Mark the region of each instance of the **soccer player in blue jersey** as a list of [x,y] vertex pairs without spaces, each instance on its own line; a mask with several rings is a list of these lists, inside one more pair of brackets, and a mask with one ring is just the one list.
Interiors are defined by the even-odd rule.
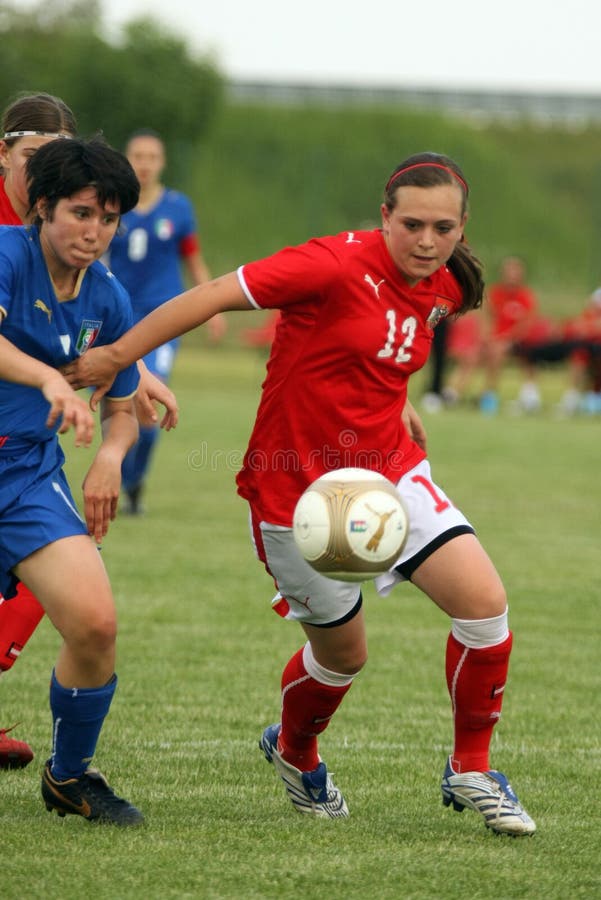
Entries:
[[[30,220],[30,211],[26,173],[26,161],[42,146],[53,140],[74,138],[78,132],[74,114],[61,98],[42,92],[20,92],[7,106],[3,112],[0,125],[0,225],[23,225]],[[34,595],[21,583],[14,597],[9,601],[0,594],[0,674],[7,672],[20,659],[23,650],[44,614],[43,609]],[[155,403],[164,406],[166,411],[160,426],[168,430],[177,423],[177,400],[170,389],[138,362],[141,379],[136,396],[136,406],[139,414],[146,417],[155,415]],[[34,757],[32,748],[24,741],[9,735],[13,728],[0,728],[0,770],[27,766]]]
[[[0,127],[0,225],[23,225],[29,211],[29,205],[25,170],[26,162],[39,147],[54,139],[68,139],[75,136],[77,127],[74,114],[61,98],[42,92],[18,95],[3,111]],[[43,609],[31,592],[22,583],[9,603],[0,593],[0,674],[7,672],[16,662],[44,614]],[[27,766],[34,756],[33,750],[27,743],[8,734],[13,728],[0,728],[0,770]],[[22,718],[19,714],[13,720]]]
[[89,820],[134,826],[144,820],[140,811],[115,794],[101,774],[89,766],[116,688],[115,662],[116,614],[110,584],[97,548],[116,513],[123,457],[136,440],[138,431],[133,398],[140,378],[135,364],[119,375],[101,411],[103,437],[83,483],[84,513],[81,517],[62,468],[64,459],[56,431],[73,424],[80,443],[88,443],[90,425],[81,401],[76,400],[57,369],[83,354],[91,346],[113,341],[130,327],[134,318],[126,291],[100,261],[119,225],[120,216],[136,205],[140,187],[127,158],[100,140],[53,140],[37,150],[27,162],[28,194],[35,221],[32,226],[0,228],[0,422],[0,592],[9,599],[20,580],[34,593],[64,640],[50,681],[50,704],[53,721],[53,748],[42,777],[42,795],[48,810],[80,815]]
[[[136,322],[167,300],[184,289],[183,271],[195,286],[209,280],[210,275],[202,254],[193,207],[187,196],[163,185],[161,179],[166,162],[164,143],[159,135],[151,130],[140,130],[130,136],[125,152],[140,182],[140,198],[135,208],[122,217],[122,226],[110,245],[108,261],[112,271],[129,292]],[[150,421],[144,411],[138,408],[140,428],[139,440],[126,457],[122,470],[123,486],[128,502],[126,509],[131,515],[142,512],[140,501],[159,431],[156,421]],[[166,383],[170,377],[179,343],[176,339],[152,351],[143,359],[149,371]],[[225,327],[225,319],[218,316],[213,323],[212,340],[219,340]]]

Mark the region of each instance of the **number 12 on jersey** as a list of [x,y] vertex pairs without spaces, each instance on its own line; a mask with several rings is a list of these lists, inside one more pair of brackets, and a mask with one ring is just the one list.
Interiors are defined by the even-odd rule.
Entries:
[[388,330],[386,342],[383,348],[378,351],[377,357],[382,359],[393,357],[395,350],[395,345],[397,341],[397,331],[399,334],[399,343],[394,362],[398,364],[409,362],[412,355],[410,349],[414,343],[417,326],[417,321],[415,317],[411,316],[404,319],[399,329],[397,329],[397,316],[394,310],[390,309],[386,311],[386,317],[388,324]]

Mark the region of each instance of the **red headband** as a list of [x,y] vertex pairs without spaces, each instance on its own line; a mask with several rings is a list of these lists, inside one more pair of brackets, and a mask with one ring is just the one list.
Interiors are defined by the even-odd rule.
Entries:
[[403,174],[414,169],[425,167],[432,167],[444,170],[452,175],[461,185],[467,195],[469,191],[467,184],[457,173],[447,166],[434,162],[421,162],[408,166],[397,171],[392,175],[386,185],[385,191],[388,191],[392,183]]

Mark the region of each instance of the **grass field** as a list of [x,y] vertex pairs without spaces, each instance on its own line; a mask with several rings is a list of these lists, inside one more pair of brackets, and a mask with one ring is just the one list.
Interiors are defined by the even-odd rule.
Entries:
[[[278,620],[270,610],[271,582],[253,557],[247,534],[245,505],[235,494],[234,480],[255,411],[264,362],[257,355],[228,346],[216,350],[189,342],[179,357],[174,383],[182,409],[181,426],[160,441],[143,520],[117,519],[102,549],[120,610],[119,688],[95,758],[117,790],[145,811],[147,826],[131,832],[93,826],[72,816],[62,821],[46,812],[39,797],[39,773],[50,743],[47,683],[59,640],[44,620],[15,669],[1,681],[1,725],[23,721],[16,734],[32,742],[37,759],[24,771],[0,774],[1,894],[3,900],[120,900],[124,898],[427,898],[564,899],[601,897],[599,790],[601,767],[599,632],[600,419],[557,420],[549,411],[533,418],[484,418],[470,409],[447,411],[427,419],[434,476],[471,519],[507,583],[515,644],[503,717],[494,736],[493,764],[506,772],[539,829],[531,839],[508,839],[486,831],[476,813],[455,814],[441,805],[439,783],[452,735],[443,663],[448,624],[444,616],[408,584],[384,601],[368,585],[365,594],[371,658],[320,744],[321,750],[348,802],[352,817],[339,822],[306,820],[293,811],[272,769],[261,758],[256,743],[264,726],[278,719],[280,671],[289,654],[302,643],[300,629]],[[87,451],[76,450],[69,466],[74,486],[80,482]],[[554,371],[543,380],[546,397],[558,396],[564,383]]]

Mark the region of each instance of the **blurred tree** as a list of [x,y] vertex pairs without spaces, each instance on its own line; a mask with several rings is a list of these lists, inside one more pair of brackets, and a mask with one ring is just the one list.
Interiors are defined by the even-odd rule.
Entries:
[[3,58],[0,70],[0,96],[5,104],[18,92],[43,90],[60,96],[74,109],[82,135],[89,135],[101,130],[113,145],[121,147],[132,130],[145,127],[153,128],[162,134],[169,149],[192,145],[206,135],[223,101],[225,81],[211,58],[193,59],[184,41],[150,18],[135,19],[126,25],[118,43],[109,43],[103,36],[100,0],[43,0],[35,7],[24,10],[4,0],[0,0],[0,34],[2,38]]

